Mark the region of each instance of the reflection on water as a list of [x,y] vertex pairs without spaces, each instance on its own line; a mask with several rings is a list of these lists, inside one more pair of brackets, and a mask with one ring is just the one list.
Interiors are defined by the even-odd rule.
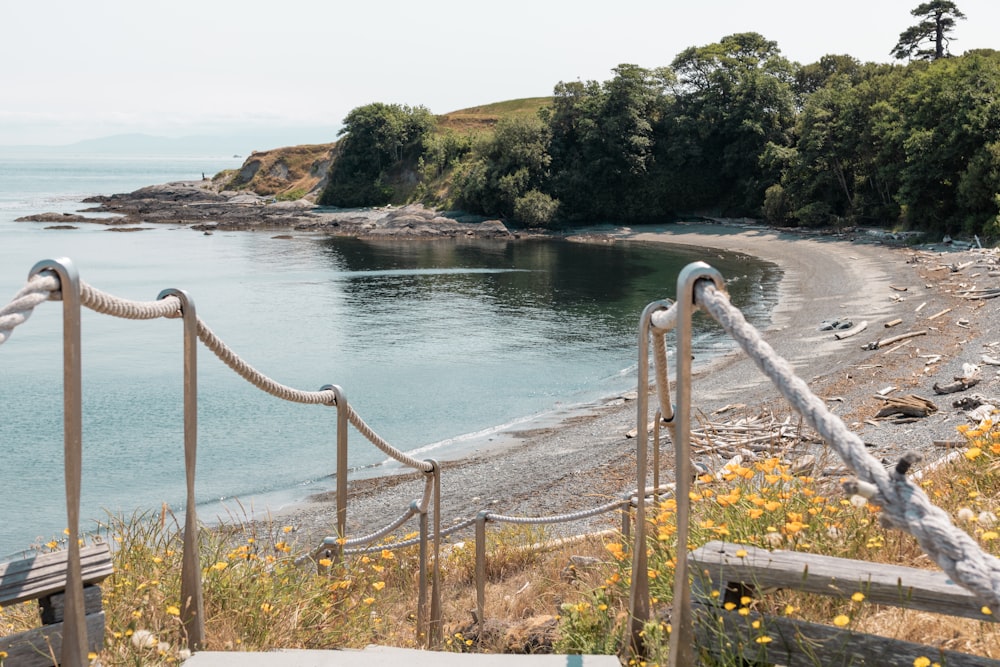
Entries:
[[[281,240],[254,233],[220,233],[207,237],[184,230],[161,229],[123,236],[95,230],[55,231],[24,223],[0,228],[6,244],[0,248],[1,277],[8,279],[9,262],[24,262],[16,273],[22,277],[36,260],[58,255],[50,249],[67,247],[85,281],[111,294],[148,301],[165,287],[183,288],[192,296],[201,318],[244,359],[283,384],[306,390],[337,383],[365,420],[394,445],[409,451],[571,404],[588,402],[634,386],[636,326],[639,314],[649,301],[672,296],[681,267],[707,256],[693,248],[634,243],[583,244],[564,241],[376,241],[303,237]],[[183,497],[180,329],[177,321],[124,322],[87,312],[84,319],[85,518],[102,518],[102,511],[157,507],[164,501],[177,508]],[[198,498],[204,502],[237,496],[272,503],[272,492],[300,497],[326,483],[334,465],[334,410],[283,403],[249,387],[203,348],[200,353]],[[0,525],[0,553],[11,551],[37,536],[57,535],[66,519],[51,490],[61,477],[59,312],[47,305],[0,350],[0,440],[5,454],[0,480],[8,494],[39,510]],[[776,274],[772,267],[745,257],[711,252],[708,259],[729,280],[732,300],[747,307],[750,321],[766,319]],[[378,464],[385,457],[352,433],[350,463],[355,469]],[[724,345],[699,317],[699,355]],[[22,284],[12,280],[2,289],[12,295]]]

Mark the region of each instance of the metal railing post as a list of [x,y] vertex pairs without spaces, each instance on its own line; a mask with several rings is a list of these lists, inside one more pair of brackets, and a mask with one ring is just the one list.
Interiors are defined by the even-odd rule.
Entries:
[[66,607],[61,655],[61,664],[67,667],[82,667],[88,664],[87,635],[84,605],[79,531],[82,471],[82,368],[81,345],[81,299],[79,275],[71,260],[66,257],[53,260],[43,260],[35,264],[29,273],[29,279],[46,270],[54,271],[59,277],[60,287],[59,298],[63,303],[63,364],[64,456],[68,533],[67,581],[65,603]]
[[198,319],[194,302],[185,290],[167,289],[160,292],[157,298],[175,297],[180,301],[183,326],[184,403],[184,446],[186,489],[186,506],[183,542],[181,591],[181,621],[186,631],[188,648],[192,650],[198,650],[203,647],[205,641],[203,596],[199,553],[195,487],[197,455],[197,386]]
[[431,601],[429,631],[429,643],[432,648],[436,648],[440,646],[442,639],[442,612],[440,582],[441,519],[441,468],[437,461],[432,459],[426,459],[433,469],[426,474],[433,476],[433,564],[431,572]]
[[637,500],[634,523],[635,527],[634,545],[632,557],[632,579],[630,589],[629,611],[631,616],[630,647],[635,654],[643,654],[643,629],[649,619],[650,605],[646,542],[645,510],[647,485],[648,447],[649,358],[650,321],[653,312],[669,306],[668,302],[658,301],[645,306],[640,319],[638,349],[636,464],[637,470]]
[[346,396],[342,388],[337,385],[329,384],[321,387],[321,391],[333,391],[335,396],[334,406],[337,410],[337,418],[336,439],[337,443],[336,462],[336,519],[338,543],[337,550],[337,561],[343,561],[343,541],[346,537],[346,530],[348,503],[347,485],[348,471],[348,408]]
[[694,288],[699,280],[712,280],[720,290],[724,290],[724,280],[719,272],[704,262],[694,262],[685,267],[679,275],[677,290],[677,332],[676,377],[677,403],[674,426],[676,519],[677,523],[673,603],[671,618],[671,633],[669,641],[669,667],[693,665],[693,627],[687,561],[690,512],[691,469],[690,452],[692,388],[692,316],[699,306],[695,303]]
[[480,636],[482,636],[485,629],[485,600],[486,566],[486,526],[489,516],[489,511],[483,510],[478,513],[475,522],[475,579],[477,602],[477,622],[479,626]]
[[418,523],[419,527],[419,539],[418,556],[419,562],[416,637],[418,645],[426,647],[428,636],[426,631],[427,613],[427,551],[428,525],[426,508],[421,508],[419,501],[414,500],[411,504],[411,508],[414,512],[419,513]]

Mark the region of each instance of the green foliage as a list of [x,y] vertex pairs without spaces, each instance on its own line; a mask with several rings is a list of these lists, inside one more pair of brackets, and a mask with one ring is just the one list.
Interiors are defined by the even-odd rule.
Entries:
[[920,20],[918,24],[910,27],[901,33],[897,44],[889,54],[900,60],[935,60],[945,57],[950,57],[948,50],[949,36],[956,24],[956,19],[965,19],[966,17],[951,0],[933,0],[921,4],[910,12]]
[[688,188],[697,193],[691,204],[700,207],[716,206],[748,214],[758,210],[768,183],[759,159],[769,143],[786,146],[791,143],[790,131],[794,121],[795,101],[793,89],[795,70],[792,64],[780,54],[777,44],[756,33],[742,33],[725,37],[719,43],[687,49],[677,56],[671,65],[679,80],[667,134],[683,148],[668,155],[667,171],[687,175]]
[[887,133],[886,143],[891,144],[902,157],[897,166],[899,186],[895,197],[907,209],[907,222],[913,227],[945,233],[982,233],[998,213],[995,196],[1000,190],[1000,154],[996,148],[1000,138],[1000,53],[976,54],[943,60],[914,70],[896,91],[890,102],[898,114]]
[[[935,233],[998,234],[1000,174],[1000,52],[983,49],[954,58],[911,61],[907,66],[863,63],[848,55],[829,55],[802,67],[783,58],[777,44],[756,33],[737,33],[712,44],[684,49],[668,67],[648,69],[631,64],[618,65],[609,81],[559,82],[552,98],[531,98],[464,110],[443,116],[437,129],[426,109],[374,104],[353,110],[348,118],[321,203],[355,207],[417,198],[431,205],[453,206],[531,226],[597,221],[636,222],[667,219],[684,213],[761,216],[777,224],[820,226],[845,223],[907,226]],[[913,11],[947,33],[961,14],[951,2],[928,2]]]
[[666,101],[666,88],[673,78],[667,69],[649,70],[628,63],[615,67],[613,79],[602,84],[593,81],[560,83],[556,86],[553,107],[547,118],[552,130],[553,181],[552,192],[560,200],[568,218],[587,220],[602,219],[637,220],[662,216],[666,212],[659,208],[655,185],[659,180],[656,167],[657,129]]
[[559,621],[559,636],[552,649],[557,653],[607,655],[616,653],[620,648],[625,628],[617,622],[610,610],[608,592],[602,587],[590,593],[584,600],[574,603],[565,603],[560,606]]
[[530,227],[548,227],[554,220],[560,203],[548,195],[537,190],[531,190],[519,197],[514,201],[514,218]]
[[[509,117],[500,120],[492,137],[481,145],[473,158],[465,163],[456,175],[457,202],[471,211],[517,219],[515,208],[518,202],[533,192],[540,194],[548,178],[551,159],[548,152],[549,134],[547,126],[538,118]],[[547,224],[554,212],[553,201],[547,204],[535,194],[523,202],[520,209],[530,215],[535,224]],[[545,209],[549,209],[549,219],[544,219]]]
[[434,118],[425,107],[412,107],[395,104],[372,103],[352,110],[344,120],[344,125],[339,134],[342,138],[329,173],[328,183],[319,200],[320,204],[344,207],[383,205],[391,201],[394,191],[389,181],[389,172],[405,160],[416,160],[422,152],[424,138],[435,126]]
[[296,188],[279,194],[274,198],[278,201],[295,201],[304,197],[307,193],[306,188]]

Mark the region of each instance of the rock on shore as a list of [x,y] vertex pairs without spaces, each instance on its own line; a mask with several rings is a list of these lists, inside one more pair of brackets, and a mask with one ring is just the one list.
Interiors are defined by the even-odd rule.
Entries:
[[[82,222],[110,225],[118,227],[142,224],[164,224],[188,226],[198,231],[246,231],[282,229],[361,237],[442,238],[468,237],[487,238],[510,238],[514,236],[500,220],[446,215],[417,204],[396,208],[337,209],[317,206],[308,200],[280,201],[243,191],[215,191],[211,181],[183,181],[145,187],[130,193],[91,197],[84,202],[97,205],[82,212],[90,215],[46,213],[21,218],[17,221]],[[93,217],[102,213],[111,215],[104,217]]]

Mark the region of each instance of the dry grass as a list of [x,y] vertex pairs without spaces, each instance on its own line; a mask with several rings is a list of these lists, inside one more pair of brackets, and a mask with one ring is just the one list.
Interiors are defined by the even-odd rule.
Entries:
[[[418,564],[416,546],[394,549],[392,541],[342,563],[320,561],[320,568],[295,566],[295,557],[314,545],[296,543],[294,527],[253,524],[234,517],[228,526],[202,534],[201,553],[205,590],[206,648],[217,650],[359,647],[372,643],[408,647],[419,646],[416,630]],[[542,550],[525,548],[547,540],[541,529],[502,525],[489,525],[485,624],[476,623],[472,612],[477,608],[473,542],[447,544],[441,561],[444,650],[500,652],[549,651],[597,653],[618,653],[626,627],[631,548],[615,535],[596,536]],[[877,506],[842,497],[832,485],[789,472],[787,464],[775,458],[728,466],[718,477],[702,477],[694,494],[691,548],[713,539],[830,554],[868,561],[934,568],[909,536],[879,527]],[[177,521],[167,513],[111,519],[101,537],[117,545],[114,574],[103,586],[107,616],[106,648],[99,657],[102,665],[171,665],[185,657],[185,633],[179,619],[180,549]],[[999,624],[872,605],[860,597],[842,600],[782,591],[743,603],[750,610],[798,618],[995,658],[1000,657]],[[964,431],[969,445],[954,461],[926,472],[920,483],[936,502],[992,554],[1000,552],[996,513],[1000,513],[1000,429],[988,423]],[[652,512],[649,569],[653,609],[659,619],[646,628],[651,665],[666,659],[668,632],[665,614],[671,598],[674,557],[674,502],[667,498]],[[37,625],[37,604],[24,604],[0,611],[0,630],[5,634]]]
[[461,134],[468,134],[491,130],[502,117],[535,117],[541,108],[552,105],[553,97],[537,97],[512,100],[463,109],[437,116],[438,126],[438,131],[451,131]]

